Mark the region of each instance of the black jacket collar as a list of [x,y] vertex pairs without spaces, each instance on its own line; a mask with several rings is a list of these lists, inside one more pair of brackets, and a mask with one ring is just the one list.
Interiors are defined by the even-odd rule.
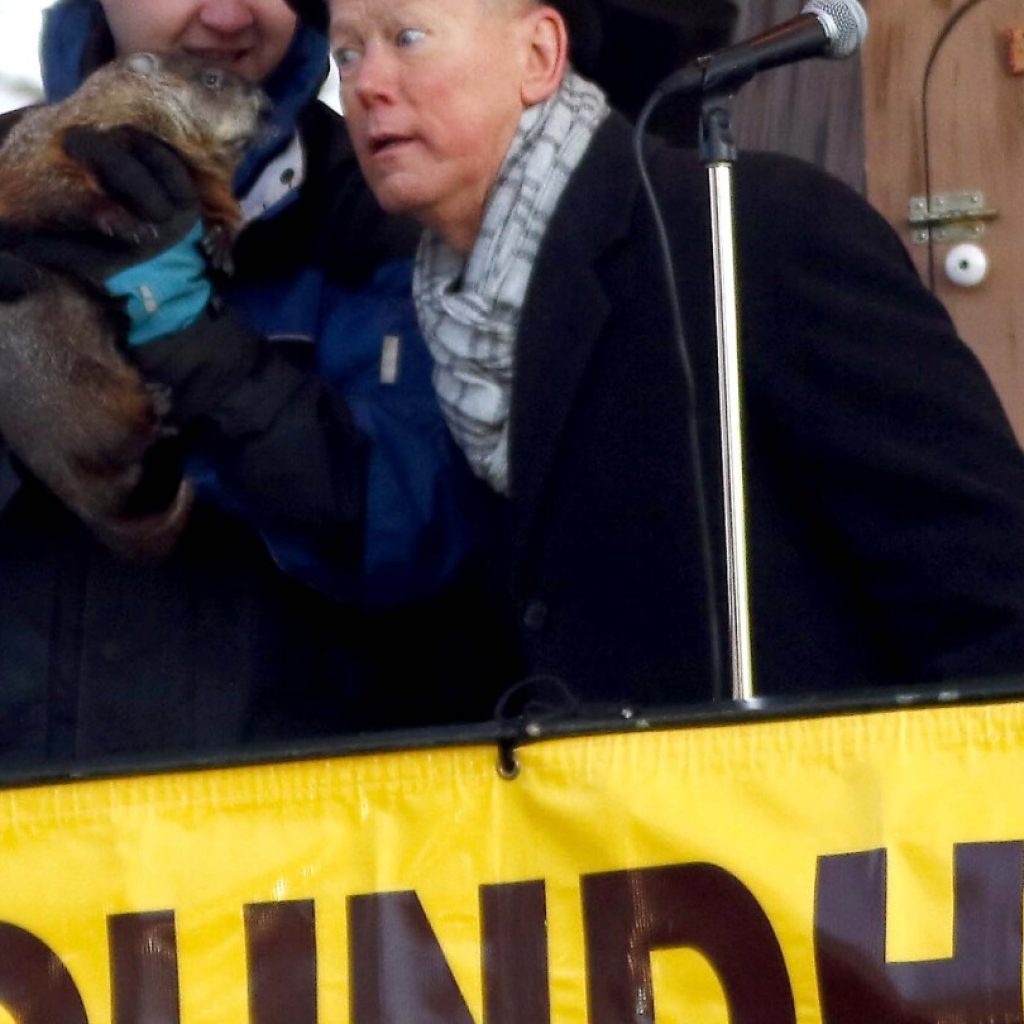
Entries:
[[525,513],[534,509],[551,465],[557,443],[594,344],[606,320],[611,305],[601,282],[598,264],[602,256],[628,236],[639,183],[631,158],[632,126],[614,112],[599,129],[571,179],[548,226],[528,288],[518,335],[510,423],[510,495]]

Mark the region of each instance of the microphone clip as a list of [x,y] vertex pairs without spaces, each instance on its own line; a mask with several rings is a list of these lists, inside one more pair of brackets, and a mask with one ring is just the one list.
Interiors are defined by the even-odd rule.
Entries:
[[700,106],[698,138],[698,150],[700,162],[706,167],[715,164],[735,163],[738,153],[738,148],[733,128],[733,108],[735,100],[735,90],[728,87],[720,91],[713,90],[703,93]]

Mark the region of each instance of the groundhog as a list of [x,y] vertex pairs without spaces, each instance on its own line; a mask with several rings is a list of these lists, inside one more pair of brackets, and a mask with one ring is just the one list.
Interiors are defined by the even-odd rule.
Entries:
[[40,253],[64,232],[80,240],[98,232],[118,244],[98,248],[78,266],[45,266],[46,256],[37,261],[24,296],[0,304],[0,437],[27,468],[114,550],[134,558],[160,558],[172,548],[187,518],[192,489],[174,473],[171,486],[148,483],[166,469],[167,438],[172,433],[166,399],[144,382],[126,357],[128,318],[102,287],[102,281],[121,268],[142,261],[183,236],[195,221],[196,209],[183,211],[175,223],[157,228],[144,223],[107,196],[89,169],[67,154],[65,139],[78,126],[115,130],[127,125],[155,135],[181,153],[194,181],[211,254],[223,262],[241,219],[232,191],[232,177],[246,148],[259,131],[268,104],[261,90],[238,76],[185,55],[142,53],[116,60],[94,72],[65,102],[27,110],[0,146],[0,221],[29,240],[13,251],[33,259],[33,239],[40,239]]

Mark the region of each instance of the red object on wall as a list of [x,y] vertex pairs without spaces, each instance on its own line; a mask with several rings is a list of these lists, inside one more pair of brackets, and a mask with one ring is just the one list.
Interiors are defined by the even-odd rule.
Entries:
[[1014,75],[1024,75],[1024,28],[1012,28],[1008,30],[1009,42],[1009,58],[1008,65],[1010,73]]

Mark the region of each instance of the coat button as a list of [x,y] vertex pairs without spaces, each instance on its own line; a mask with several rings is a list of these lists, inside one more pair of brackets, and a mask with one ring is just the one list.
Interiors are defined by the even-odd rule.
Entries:
[[526,606],[523,616],[523,624],[528,629],[537,631],[542,629],[547,621],[548,609],[545,603],[539,600],[532,600]]

